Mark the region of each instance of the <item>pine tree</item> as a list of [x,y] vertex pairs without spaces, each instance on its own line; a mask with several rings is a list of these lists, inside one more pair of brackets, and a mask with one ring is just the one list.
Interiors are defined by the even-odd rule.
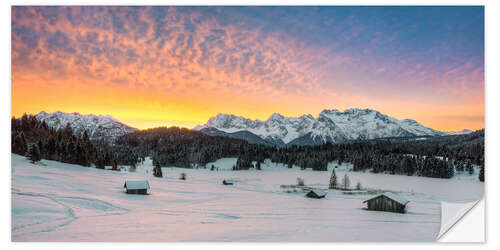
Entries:
[[118,165],[116,159],[113,158],[112,161],[111,166],[112,164],[112,170],[116,170],[114,171],[118,170]]
[[45,151],[44,148],[43,144],[41,140],[39,140],[37,144],[38,147],[40,152],[41,157],[44,156]]
[[33,163],[37,162],[41,160],[41,156],[40,151],[37,144],[31,144],[28,151],[27,158]]
[[155,166],[153,170],[153,175],[156,177],[162,178],[163,176],[162,170],[160,165],[159,162],[155,162]]
[[335,172],[335,168],[334,170],[333,168],[331,176],[329,183],[329,189],[335,189],[337,186],[337,177]]
[[73,133],[70,123],[68,122],[63,130],[63,136],[67,138],[70,138],[73,134]]
[[[63,162],[72,163],[74,160],[75,151],[75,147],[73,141],[70,141],[67,145],[66,150],[66,154],[62,155],[63,159],[64,159]],[[97,166],[97,163],[96,164]]]
[[29,130],[30,126],[29,125],[28,117],[26,113],[25,112],[21,118],[21,127],[23,131],[25,131]]
[[95,161],[96,168],[100,169],[104,169],[105,164],[104,157],[102,154],[100,154],[97,156],[96,163]]
[[15,136],[12,142],[12,146],[11,148],[12,152],[21,155],[25,155],[27,150],[27,145],[25,137],[23,132],[21,132]]
[[470,161],[467,162],[467,167],[466,167],[469,174],[471,175],[475,172],[474,171],[473,167]]
[[484,165],[482,165],[480,169],[479,175],[478,177],[481,182],[484,182]]
[[12,116],[11,119],[11,131],[17,131],[17,130],[19,126],[18,120],[14,117],[16,116]]
[[238,158],[237,160],[235,169],[238,170],[247,170],[251,168],[253,166],[250,159],[246,155],[242,155],[244,156]]
[[362,188],[361,183],[358,181],[356,185],[356,190],[361,190]]

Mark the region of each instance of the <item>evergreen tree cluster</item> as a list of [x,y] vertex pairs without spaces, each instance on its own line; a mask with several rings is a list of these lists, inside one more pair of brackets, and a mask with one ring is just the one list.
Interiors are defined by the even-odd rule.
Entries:
[[116,142],[115,148],[122,148],[132,150],[124,155],[142,158],[150,156],[161,166],[173,166],[190,168],[196,165],[202,165],[224,157],[238,157],[237,163],[232,169],[237,170],[246,170],[255,166],[251,162],[258,162],[255,168],[268,157],[273,162],[285,164],[289,167],[298,166],[302,169],[308,168],[319,171],[326,171],[328,162],[335,161],[352,163],[355,171],[363,171],[370,168],[373,173],[385,173],[405,175],[414,175],[439,178],[451,178],[454,174],[457,164],[465,164],[463,169],[470,172],[473,164],[480,162],[484,159],[484,129],[468,135],[453,136],[431,137],[425,140],[395,139],[383,139],[360,141],[337,144],[326,143],[321,145],[307,146],[274,147],[256,144],[250,144],[245,141],[231,138],[206,135],[197,131],[174,127],[166,128],[165,127],[139,131],[122,136]]
[[233,169],[234,170],[247,170],[251,168],[253,168],[252,159],[248,154],[244,154],[239,157],[238,158],[236,164]]
[[26,156],[33,162],[43,159],[59,161],[66,163],[77,164],[88,167],[93,162],[96,166],[113,165],[114,159],[113,155],[108,151],[101,150],[90,141],[87,132],[80,136],[75,136],[68,123],[64,129],[56,130],[48,127],[46,123],[38,121],[35,117],[24,114],[21,118],[17,119],[12,116],[11,123],[11,148],[13,153]]
[[353,161],[353,171],[362,171],[370,168],[373,173],[385,173],[412,176],[410,175],[415,175],[427,177],[442,178],[451,178],[454,174],[454,166],[452,162],[447,159],[443,159],[433,156],[422,156],[416,155],[416,156],[401,154],[374,155],[369,153],[365,153],[355,157]]
[[482,164],[480,168],[480,171],[478,177],[481,182],[484,182],[484,173],[485,175],[484,170],[485,172],[484,164]]
[[87,166],[94,164],[99,168],[111,165],[116,170],[118,165],[129,165],[133,168],[147,157],[152,157],[155,168],[154,176],[162,177],[161,167],[174,166],[188,168],[203,166],[220,158],[231,157],[239,158],[233,170],[244,170],[255,167],[259,170],[263,161],[269,158],[272,162],[281,163],[289,167],[298,166],[302,169],[311,169],[319,171],[326,171],[328,162],[337,161],[339,165],[345,162],[353,163],[353,171],[364,171],[368,169],[375,173],[383,172],[393,174],[448,178],[452,177],[455,171],[466,171],[472,174],[474,170],[473,165],[481,165],[480,178],[484,179],[484,130],[480,130],[467,135],[429,137],[424,140],[417,140],[410,138],[390,138],[349,142],[338,144],[307,145],[303,146],[276,147],[249,143],[243,140],[232,138],[206,135],[198,131],[175,127],[164,127],[142,130],[123,135],[111,143],[104,141],[90,141],[86,132],[81,136],[75,136],[69,125],[62,129],[56,131],[32,116],[23,115],[20,119],[12,118],[12,153],[25,155],[29,152],[36,157],[36,146],[42,158]]
[[39,148],[39,147],[37,144],[33,143],[34,144],[30,144],[28,148],[29,148],[26,157],[33,163],[37,162],[41,160],[41,154]]
[[237,169],[248,169],[253,161],[262,161],[270,156],[266,151],[269,147],[256,144],[250,144],[245,141],[231,138],[206,135],[197,131],[175,127],[159,127],[161,128],[148,129],[127,134],[118,138],[111,149],[118,152],[131,151],[124,154],[116,153],[119,155],[128,156],[133,160],[139,160],[149,156],[162,167],[172,166],[190,168],[196,165],[203,165],[215,161],[220,158],[229,157],[235,157],[242,158]]

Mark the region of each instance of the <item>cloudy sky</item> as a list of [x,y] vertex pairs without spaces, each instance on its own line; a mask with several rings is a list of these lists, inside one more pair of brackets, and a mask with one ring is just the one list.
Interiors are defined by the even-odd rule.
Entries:
[[111,115],[121,121],[138,128],[175,125],[189,127],[202,123],[218,113],[230,113],[254,119],[266,119],[275,111],[287,116],[317,115],[324,109],[371,108],[399,119],[412,118],[427,126],[441,130],[478,129],[484,127],[484,7],[12,7],[12,115],[17,116],[27,113],[62,111]]

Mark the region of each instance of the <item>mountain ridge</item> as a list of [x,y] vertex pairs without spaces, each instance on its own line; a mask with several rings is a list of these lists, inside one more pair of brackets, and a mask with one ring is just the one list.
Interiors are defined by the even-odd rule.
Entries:
[[412,119],[404,119],[400,120],[383,114],[376,110],[351,108],[347,109],[342,112],[337,109],[330,110],[326,109],[320,112],[316,118],[309,114],[305,114],[298,117],[286,117],[278,113],[273,113],[267,120],[263,121],[258,119],[252,120],[244,117],[231,114],[225,114],[221,113],[209,119],[205,124],[197,126],[193,129],[200,131],[207,128],[212,128],[228,134],[244,131],[249,132],[272,144],[280,146],[285,145],[310,145],[319,144],[327,142],[336,143],[353,140],[372,139],[387,137],[432,136],[446,135],[447,133],[432,129],[424,126]]
[[119,121],[113,117],[108,115],[81,114],[76,112],[68,113],[57,111],[52,113],[48,113],[42,110],[39,114],[34,115],[36,119],[47,124],[48,126],[57,130],[62,129],[68,124],[69,124],[75,135],[81,135],[86,131],[91,140],[113,140],[122,135],[139,130]]
[[[307,114],[296,117],[287,117],[275,112],[267,120],[251,119],[231,114],[219,113],[208,120],[205,124],[196,126],[192,129],[213,136],[221,136],[242,139],[252,143],[280,146],[291,145],[315,145],[327,142],[336,143],[354,140],[373,139],[391,137],[432,136],[466,134],[472,131],[467,129],[456,132],[443,132],[424,126],[412,119],[397,119],[383,114],[376,110],[351,108],[342,112],[337,109],[325,110],[321,111],[317,117]],[[34,116],[41,121],[45,121],[48,126],[57,129],[62,129],[69,123],[75,134],[80,136],[86,130],[92,140],[113,140],[122,135],[138,130],[108,115],[81,114],[77,112],[69,113],[58,111],[51,113],[42,111]]]

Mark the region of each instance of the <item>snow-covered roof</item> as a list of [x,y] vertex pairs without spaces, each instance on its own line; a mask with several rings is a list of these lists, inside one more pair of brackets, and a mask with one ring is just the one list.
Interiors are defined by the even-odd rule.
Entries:
[[363,203],[381,196],[384,196],[399,203],[403,205],[405,205],[410,202],[406,199],[396,194],[390,192],[386,192],[381,194],[380,194],[373,197],[369,199],[364,201]]
[[149,189],[150,187],[148,181],[144,181],[146,180],[142,181],[125,181],[124,188],[126,188],[130,190],[141,189]]
[[316,194],[316,195],[320,197],[321,196],[325,196],[326,194],[325,192],[319,189],[313,189],[309,192],[312,192]]

